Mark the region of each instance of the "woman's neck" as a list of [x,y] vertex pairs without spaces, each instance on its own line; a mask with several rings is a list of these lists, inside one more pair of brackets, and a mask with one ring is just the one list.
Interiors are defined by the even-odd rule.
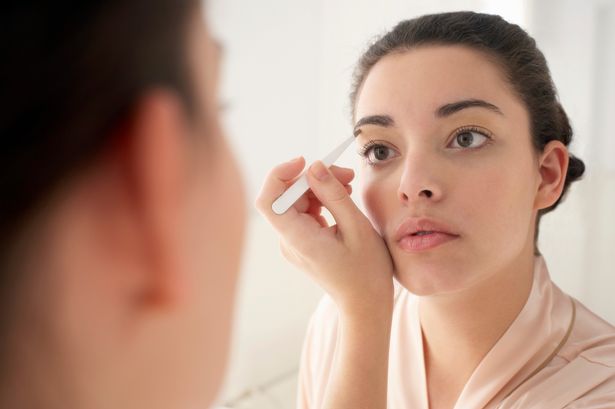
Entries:
[[495,273],[487,279],[464,291],[449,295],[444,295],[421,297],[419,305],[420,318],[423,335],[425,362],[428,380],[450,382],[456,384],[459,393],[479,363],[500,338],[518,315],[525,304],[531,290],[534,266],[534,258],[532,252],[525,252],[504,270]]

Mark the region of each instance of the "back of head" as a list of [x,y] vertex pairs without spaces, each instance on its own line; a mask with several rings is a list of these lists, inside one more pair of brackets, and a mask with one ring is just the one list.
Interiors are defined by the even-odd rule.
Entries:
[[[2,53],[2,85],[0,89],[0,189],[2,196],[0,203],[0,317],[0,383],[11,377],[13,368],[6,364],[9,339],[21,293],[18,288],[32,277],[24,277],[22,266],[30,262],[28,253],[20,252],[26,244],[25,233],[50,204],[56,191],[74,176],[90,166],[96,157],[113,143],[120,143],[118,129],[138,98],[149,88],[160,86],[176,91],[189,111],[192,105],[186,54],[189,16],[197,10],[198,2],[193,0],[120,0],[65,2],[24,0],[3,5],[0,40]],[[43,324],[32,321],[27,324],[33,327]]]
[[184,48],[188,10],[196,8],[193,0],[132,0],[128,1],[86,1],[74,3],[35,1],[21,1],[4,8],[2,16],[3,85],[0,89],[0,134],[2,139],[0,189],[4,198],[0,205],[0,253],[6,257],[7,249],[27,214],[43,204],[44,199],[53,189],[79,167],[84,166],[109,142],[108,132],[118,124],[144,89],[159,84],[175,88],[189,103],[190,95]]

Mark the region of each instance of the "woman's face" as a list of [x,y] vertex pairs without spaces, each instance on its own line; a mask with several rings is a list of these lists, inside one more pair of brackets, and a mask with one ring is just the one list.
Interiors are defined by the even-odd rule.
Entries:
[[[357,142],[366,155],[362,169],[364,202],[372,223],[386,241],[395,264],[397,279],[414,294],[427,295],[463,290],[499,271],[503,271],[522,256],[533,253],[535,199],[539,178],[537,157],[531,143],[528,112],[505,79],[499,67],[483,53],[462,46],[425,46],[385,56],[371,69],[358,95],[355,112]],[[419,218],[427,218],[433,223],[421,224]],[[428,232],[411,236],[417,228]],[[432,233],[428,231],[441,231],[449,234]]]

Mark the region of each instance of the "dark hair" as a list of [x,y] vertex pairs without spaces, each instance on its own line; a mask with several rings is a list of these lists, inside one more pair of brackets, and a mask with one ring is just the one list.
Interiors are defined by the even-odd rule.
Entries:
[[0,120],[1,149],[0,170],[0,187],[3,197],[0,207],[0,253],[4,253],[15,232],[30,212],[63,180],[90,161],[109,141],[111,132],[137,99],[147,88],[159,85],[173,87],[190,106],[191,100],[185,49],[189,11],[196,9],[196,0],[132,0],[84,1],[67,4],[45,1],[25,0],[3,7],[1,37],[3,57]]
[[[198,8],[198,0],[113,0],[83,1],[70,3],[35,0],[22,0],[3,5],[0,33],[2,56],[2,85],[0,89],[0,133],[1,137],[0,178],[0,293],[2,310],[11,311],[10,299],[22,278],[9,264],[15,245],[29,220],[39,213],[58,186],[94,160],[111,142],[113,132],[128,114],[140,96],[149,89],[158,86],[172,88],[182,97],[189,114],[193,105],[187,55],[189,19]],[[9,312],[2,312],[0,316],[0,341],[8,335],[7,323]]]
[[[558,99],[556,89],[551,77],[544,55],[537,47],[534,39],[517,25],[509,23],[499,16],[472,12],[452,12],[438,14],[426,15],[399,23],[391,30],[376,40],[361,57],[355,70],[353,84],[350,97],[353,117],[355,112],[356,99],[363,83],[373,66],[382,58],[391,53],[401,52],[425,45],[462,45],[480,51],[493,58],[501,67],[508,81],[524,103],[529,113],[532,141],[537,151],[542,152],[547,143],[557,139],[567,146],[571,143],[573,132],[567,116]],[[569,153],[569,164],[562,195],[552,206],[539,211],[536,223],[535,253],[539,254],[536,244],[539,222],[542,215],[556,208],[563,198],[571,183],[581,178],[585,169],[583,161]]]

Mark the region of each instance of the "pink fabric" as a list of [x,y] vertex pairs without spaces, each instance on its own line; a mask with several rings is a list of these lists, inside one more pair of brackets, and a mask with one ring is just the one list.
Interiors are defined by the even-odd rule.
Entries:
[[[459,396],[455,409],[492,408],[597,409],[615,408],[615,328],[559,289],[551,280],[544,259],[536,256],[533,286],[525,306],[513,323],[476,368]],[[428,409],[421,329],[418,316],[418,298],[400,286],[396,293],[390,349],[388,399],[388,407],[392,409]],[[321,409],[334,356],[337,337],[337,312],[331,298],[324,297],[311,319],[303,350],[299,378],[298,409]],[[557,348],[565,339],[564,344],[544,368],[526,380]],[[566,341],[565,336],[572,322],[571,331]]]

